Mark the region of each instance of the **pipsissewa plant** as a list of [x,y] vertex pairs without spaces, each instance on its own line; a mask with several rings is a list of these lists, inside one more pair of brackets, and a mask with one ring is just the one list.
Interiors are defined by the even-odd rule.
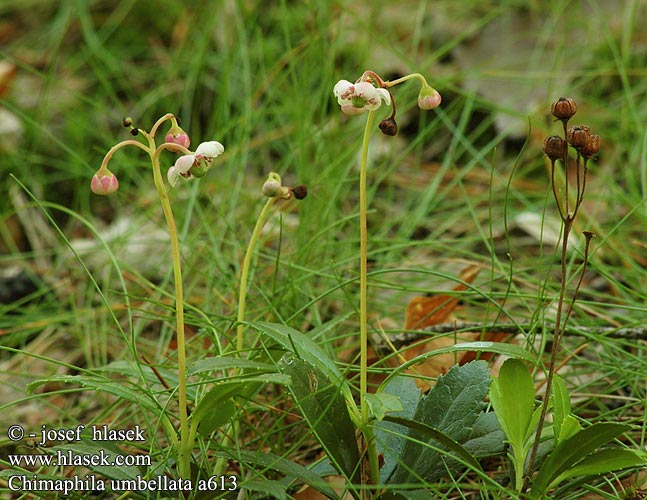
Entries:
[[[187,149],[190,144],[190,138],[180,127],[175,116],[171,114],[166,114],[156,121],[149,131],[133,127],[131,118],[125,118],[123,125],[130,128],[133,136],[144,137],[144,142],[133,139],[122,141],[111,148],[105,156],[100,167],[91,180],[91,188],[94,193],[101,195],[113,194],[118,188],[117,178],[107,167],[115,152],[127,146],[134,146],[146,152],[150,159],[154,182],[162,207],[170,238],[174,279],[177,347],[178,383],[177,387],[180,429],[180,435],[177,443],[179,476],[184,479],[190,478],[190,465],[193,442],[190,436],[187,406],[187,385],[186,354],[184,328],[184,305],[181,256],[178,235],[171,204],[161,171],[160,156],[162,152],[169,151],[183,154],[176,159],[175,163],[167,172],[168,181],[173,186],[181,179],[188,179],[204,176],[213,163],[214,159],[225,151],[221,143],[214,141],[201,143],[194,152]],[[156,136],[159,129],[166,121],[171,121],[171,126],[165,136],[162,144],[157,145]]]
[[368,70],[363,73],[355,84],[343,79],[334,86],[333,92],[344,114],[351,116],[367,112],[361,151],[359,186],[359,208],[360,218],[359,222],[360,242],[360,319],[360,425],[367,447],[371,479],[375,484],[378,480],[378,459],[373,435],[369,424],[369,409],[364,398],[368,392],[367,375],[368,344],[367,297],[368,284],[367,279],[367,174],[369,141],[373,128],[375,113],[383,103],[392,107],[392,114],[378,125],[380,129],[385,135],[393,136],[397,133],[396,110],[395,100],[388,89],[412,79],[418,79],[421,84],[417,105],[422,109],[428,110],[439,106],[441,102],[441,95],[428,84],[425,78],[419,73],[410,74],[392,81],[385,81],[375,72]]
[[[600,137],[592,134],[587,126],[567,127],[576,110],[576,101],[562,97],[551,106],[552,115],[563,124],[564,137],[550,136],[545,139],[543,149],[550,162],[550,181],[552,191],[562,223],[560,289],[558,297],[553,341],[544,394],[540,405],[535,404],[536,396],[532,377],[524,364],[514,359],[506,361],[490,388],[490,400],[507,440],[512,474],[512,486],[516,493],[524,493],[532,500],[545,498],[547,492],[565,480],[576,477],[603,473],[644,464],[644,458],[631,450],[614,448],[600,448],[629,430],[631,426],[612,423],[599,423],[583,428],[570,410],[570,399],[563,380],[555,373],[562,339],[580,289],[588,260],[590,243],[593,234],[586,231],[582,269],[567,305],[567,256],[569,237],[584,197],[589,162],[599,151]],[[558,185],[556,171],[560,162],[563,168],[563,184]],[[545,429],[546,415],[552,408],[552,427]],[[569,161],[569,146],[577,152],[573,163]],[[575,193],[569,185],[571,176],[575,179]],[[542,445],[542,462],[538,463],[540,445]]]
[[[570,119],[576,114],[577,108],[574,99],[562,97],[551,105],[551,112],[555,119],[563,124],[563,136],[549,136],[544,140],[543,150],[550,162],[550,184],[562,223],[562,233],[560,263],[560,284],[550,360],[547,374],[544,398],[535,436],[535,440],[529,460],[529,469],[533,466],[539,447],[539,443],[551,395],[552,383],[557,366],[557,358],[560,352],[562,339],[580,289],[588,261],[590,243],[594,233],[588,231],[584,232],[585,244],[582,268],[572,293],[569,304],[565,310],[568,278],[567,260],[569,239],[575,221],[584,198],[589,161],[597,155],[600,145],[600,137],[591,133],[590,128],[585,125],[568,127]],[[559,186],[556,180],[558,160],[563,168],[563,185]],[[569,173],[575,178],[575,194],[571,191]],[[576,152],[574,163],[570,163],[569,146]]]

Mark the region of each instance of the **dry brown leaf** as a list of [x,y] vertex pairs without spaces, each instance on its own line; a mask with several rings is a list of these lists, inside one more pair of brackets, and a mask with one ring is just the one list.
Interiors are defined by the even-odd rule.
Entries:
[[0,98],[5,96],[8,91],[10,86],[14,80],[17,72],[17,68],[16,65],[8,61],[2,60],[4,61],[0,61]]
[[[452,320],[452,313],[458,304],[460,297],[442,294],[434,296],[424,296],[414,297],[407,306],[405,314],[405,330],[411,330],[422,329],[428,326],[447,322]],[[472,265],[461,272],[460,279],[466,283],[471,284],[479,273],[480,269],[477,265]],[[463,291],[468,288],[466,284],[459,283],[452,291]]]
[[[414,297],[407,306],[405,316],[405,330],[412,330],[423,329],[437,324],[452,322],[455,318],[453,314],[458,305],[460,298],[454,295],[442,294],[429,297]],[[479,332],[461,332],[456,334],[446,335],[438,335],[429,340],[418,342],[403,350],[398,358],[400,362],[409,360],[430,351],[460,343],[482,340],[500,341],[508,335],[489,333],[483,338]],[[455,364],[464,364],[476,358],[475,352],[467,352],[463,354],[449,353],[431,357],[409,370],[411,374],[417,377],[416,381],[421,388],[427,389],[431,386],[428,378],[435,378],[445,373]],[[461,272],[460,279],[465,283],[460,283],[452,290],[456,292],[468,289],[468,285],[472,283],[480,271],[480,267],[472,265]],[[482,359],[487,359],[487,355],[481,355]]]
[[[326,500],[329,498],[324,495],[310,486],[307,486],[292,496],[296,500]],[[327,483],[339,494],[343,492],[346,484],[344,478],[340,476],[329,476],[324,478]],[[349,492],[343,496],[343,500],[348,500],[353,499]]]

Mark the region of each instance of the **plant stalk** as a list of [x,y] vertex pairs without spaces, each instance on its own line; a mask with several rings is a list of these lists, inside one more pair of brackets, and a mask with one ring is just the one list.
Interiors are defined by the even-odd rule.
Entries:
[[178,368],[178,399],[180,430],[178,461],[179,476],[183,479],[190,479],[190,460],[192,445],[189,439],[188,413],[187,409],[186,354],[184,324],[183,295],[183,287],[181,269],[181,260],[180,249],[177,231],[168,195],[162,178],[159,160],[159,155],[162,149],[148,150],[152,160],[154,181],[161,203],[170,236],[174,277],[175,295],[176,325]]
[[246,301],[248,282],[252,259],[261,232],[268,218],[271,208],[274,204],[275,198],[269,198],[265,204],[258,217],[247,247],[242,266],[241,272],[237,318],[236,350],[240,356],[244,347],[244,325],[241,323],[244,321],[246,305]]
[[374,122],[374,112],[369,110],[365,126],[361,151],[359,199],[360,209],[360,398],[361,426],[365,439],[369,461],[371,481],[377,484],[379,477],[378,459],[373,430],[369,427],[369,410],[366,401],[366,395],[368,391],[367,368],[368,361],[367,292],[368,288],[367,279],[367,173],[369,141]]

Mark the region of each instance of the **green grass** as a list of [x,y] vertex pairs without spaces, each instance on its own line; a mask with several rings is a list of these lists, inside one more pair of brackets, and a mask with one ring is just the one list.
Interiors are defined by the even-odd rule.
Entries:
[[[551,339],[537,328],[551,323],[558,289],[558,254],[551,243],[532,238],[515,222],[522,211],[538,214],[541,224],[558,220],[540,148],[544,135],[559,132],[548,118],[549,103],[561,95],[574,97],[580,105],[574,123],[587,123],[602,136],[602,151],[591,169],[584,206],[574,229],[595,231],[588,270],[571,326],[641,326],[647,321],[645,244],[647,181],[647,84],[640,24],[647,8],[644,1],[624,1],[612,16],[594,1],[583,7],[566,0],[547,2],[402,2],[193,2],[190,7],[169,0],[104,2],[13,2],[0,0],[0,57],[17,66],[17,75],[0,105],[18,117],[24,129],[17,140],[0,138],[0,169],[4,186],[0,200],[0,267],[19,265],[35,276],[38,290],[17,302],[0,305],[0,430],[16,422],[32,430],[107,423],[113,428],[141,425],[153,436],[140,449],[161,464],[174,459],[159,414],[176,412],[174,397],[141,360],[146,356],[172,388],[175,382],[173,280],[168,244],[163,241],[136,258],[127,241],[147,224],[165,229],[146,157],[132,147],[116,154],[109,167],[121,180],[117,194],[100,198],[89,191],[89,180],[112,144],[130,137],[120,122],[127,115],[145,130],[166,111],[178,114],[195,147],[202,140],[219,140],[226,147],[221,162],[201,180],[172,189],[171,198],[182,242],[189,363],[226,352],[234,340],[238,278],[248,240],[263,202],[261,186],[269,171],[277,171],[287,185],[307,184],[309,197],[270,218],[251,274],[247,320],[275,321],[309,333],[345,369],[358,345],[358,170],[363,118],[344,118],[331,92],[339,79],[355,80],[367,68],[391,79],[408,72],[421,72],[444,97],[437,111],[421,112],[415,105],[418,86],[413,82],[395,88],[400,132],[394,139],[374,133],[369,164],[369,332],[399,333],[410,297],[453,289],[461,269],[472,263],[482,268],[473,289],[463,293],[459,319],[490,322],[499,317],[533,325],[521,345],[533,350]],[[644,447],[646,425],[644,340],[626,341],[593,335],[565,339],[565,354],[586,342],[590,345],[563,370],[576,412],[585,422],[626,421],[635,426],[630,445]],[[308,436],[284,389],[274,386],[241,407],[239,436],[226,452],[265,450],[307,466],[319,457],[316,443]],[[499,41],[498,49],[477,64],[461,62],[457,54],[487,43],[479,37],[492,22],[507,22],[516,15],[529,22]],[[143,408],[121,396],[64,383],[61,375],[100,374],[147,400]],[[134,218],[124,236],[76,257],[69,248],[76,238],[92,238],[118,219]],[[437,498],[490,498],[470,475],[432,485]],[[531,88],[526,105],[486,92],[487,83],[502,77],[522,95]],[[221,439],[201,440],[196,449],[196,462],[212,467]],[[271,480],[283,476],[253,461],[235,473]],[[521,64],[502,65],[533,32],[534,49]],[[511,130],[496,127],[501,116],[532,126],[512,139]],[[2,468],[7,454],[30,452],[0,436]],[[567,498],[582,498],[587,489],[604,488],[602,480],[574,487]],[[104,367],[118,361],[129,363],[128,371],[105,374]],[[574,275],[581,264],[581,255],[573,251],[568,267]],[[30,394],[25,385],[36,380],[51,380]],[[194,395],[204,393],[211,385],[193,380]],[[503,461],[492,464],[492,472],[503,474]],[[617,480],[609,477],[607,487],[622,491]],[[162,165],[170,166],[174,159],[167,152]],[[482,89],[467,85],[478,77]]]

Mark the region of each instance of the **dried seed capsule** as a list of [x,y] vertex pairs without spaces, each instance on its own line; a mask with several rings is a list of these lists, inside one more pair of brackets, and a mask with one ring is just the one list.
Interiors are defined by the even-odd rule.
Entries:
[[381,121],[379,124],[379,127],[383,134],[390,136],[396,136],[398,129],[397,123],[393,117],[391,117]]
[[558,101],[554,102],[551,106],[551,112],[555,118],[564,121],[568,121],[571,117],[575,115],[577,108],[575,101],[573,99],[569,98],[560,97]]
[[569,143],[575,148],[579,150],[585,147],[589,141],[590,135],[590,127],[583,125],[570,127],[567,131],[567,139]]
[[587,144],[583,147],[581,151],[583,156],[588,159],[593,157],[599,152],[600,144],[600,135],[590,135]]
[[566,141],[562,137],[558,136],[550,136],[545,138],[543,146],[543,151],[550,159],[554,161],[558,159],[563,157],[566,146]]
[[307,187],[304,185],[299,185],[291,189],[295,199],[300,200],[304,199],[307,195]]

